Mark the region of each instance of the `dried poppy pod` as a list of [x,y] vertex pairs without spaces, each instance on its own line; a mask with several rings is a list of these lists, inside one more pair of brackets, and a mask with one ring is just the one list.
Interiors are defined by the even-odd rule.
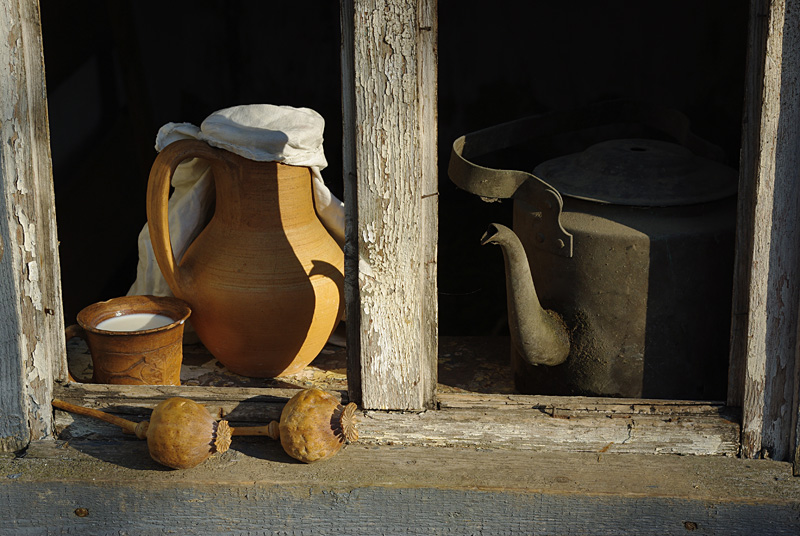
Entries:
[[191,468],[203,462],[215,452],[223,453],[229,449],[231,438],[231,431],[227,421],[216,421],[203,406],[185,398],[173,397],[158,404],[151,414],[151,420],[137,423],[108,414],[98,410],[74,405],[57,399],[53,399],[53,406],[60,409],[97,418],[121,427],[126,431],[134,434],[140,439],[146,439],[151,457],[157,462],[169,467],[177,469]]
[[232,435],[261,435],[280,440],[285,452],[296,459],[307,463],[328,458],[337,453],[346,442],[352,442],[358,439],[355,416],[356,404],[350,403],[343,407],[333,395],[316,388],[302,390],[292,397],[283,408],[279,422],[275,421],[263,426],[232,428]]
[[147,443],[151,457],[156,461],[171,468],[182,469],[191,468],[203,462],[215,452],[223,453],[228,450],[231,440],[231,433],[227,421],[216,421],[204,406],[186,398],[174,397],[160,402],[153,411],[146,432]]
[[334,396],[320,389],[313,388],[300,391],[289,400],[282,411],[279,426],[281,443],[286,453],[294,458],[307,463],[328,458],[336,454],[342,447],[344,443],[357,440],[358,436],[355,417],[356,405],[352,402],[343,407]]

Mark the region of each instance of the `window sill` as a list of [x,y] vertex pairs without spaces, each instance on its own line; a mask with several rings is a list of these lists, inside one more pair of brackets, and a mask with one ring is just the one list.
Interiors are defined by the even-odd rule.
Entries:
[[563,533],[610,534],[619,532],[677,534],[697,529],[713,534],[797,534],[800,529],[800,479],[792,477],[789,463],[719,457],[638,455],[462,448],[442,449],[351,444],[329,461],[306,465],[290,460],[275,442],[257,438],[240,438],[226,454],[216,455],[194,469],[179,471],[166,470],[150,459],[143,441],[37,441],[20,457],[0,457],[0,499],[14,515],[0,520],[0,533],[34,533],[48,526],[66,532],[82,533],[188,531],[207,533],[255,532],[376,534],[381,533]]
[[[711,455],[736,456],[739,450],[740,429],[737,410],[711,402],[514,395],[509,371],[507,344],[490,343],[480,338],[443,338],[440,344],[439,409],[422,412],[396,412],[366,411],[361,414],[359,427],[360,443],[367,445],[491,448],[520,450],[609,453]],[[218,366],[207,354],[203,358],[195,349],[188,354],[182,378],[201,378],[202,385],[162,386],[119,386],[72,383],[56,386],[54,396],[72,403],[114,412],[132,420],[144,420],[159,401],[172,396],[183,396],[205,405],[213,415],[229,420],[233,424],[263,424],[279,418],[283,404],[300,388],[316,386],[346,398],[345,350],[329,346],[319,359],[299,375],[273,380],[252,380],[233,375]],[[88,418],[56,411],[56,433],[63,440],[89,438],[115,440],[121,433],[116,427]]]

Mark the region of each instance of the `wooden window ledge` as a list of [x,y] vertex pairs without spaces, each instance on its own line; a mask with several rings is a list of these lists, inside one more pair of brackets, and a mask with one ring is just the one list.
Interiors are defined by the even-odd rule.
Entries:
[[[710,402],[515,395],[510,371],[508,339],[500,337],[442,337],[439,346],[438,410],[415,412],[366,411],[361,414],[359,429],[361,442],[369,445],[432,446],[649,454],[738,455],[740,431],[738,411],[719,402]],[[301,388],[315,386],[346,398],[345,350],[330,346],[308,368],[297,375],[272,380],[246,379],[226,371],[201,347],[186,347],[181,387],[116,386],[73,383],[54,387],[54,397],[78,404],[116,413],[132,420],[144,420],[156,404],[169,396],[183,396],[204,404],[213,414],[237,424],[264,424],[279,417],[284,402]],[[95,420],[57,411],[55,422],[59,440],[86,439],[115,440],[120,430]],[[71,366],[83,375],[82,364],[91,363],[85,350],[74,346],[70,351]]]
[[0,517],[0,534],[31,534],[51,531],[75,534],[121,533],[144,534],[167,531],[218,534],[241,533],[322,534],[490,534],[532,533],[574,534],[686,534],[800,534],[800,479],[792,477],[790,463],[711,456],[654,456],[606,453],[573,453],[498,449],[399,447],[350,444],[332,459],[307,465],[295,462],[283,453],[278,443],[260,438],[238,438],[232,449],[186,471],[167,470],[150,460],[144,441],[36,441],[21,455],[0,457],[0,499],[8,515]]

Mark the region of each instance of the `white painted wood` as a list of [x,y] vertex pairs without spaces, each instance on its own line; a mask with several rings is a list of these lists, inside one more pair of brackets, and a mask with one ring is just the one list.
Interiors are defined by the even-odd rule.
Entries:
[[420,196],[421,232],[420,242],[422,265],[419,275],[421,292],[421,364],[423,381],[419,387],[419,399],[424,407],[434,407],[436,393],[438,362],[438,197],[438,59],[437,51],[438,33],[438,0],[417,0],[418,29],[417,44],[417,80],[419,131],[417,135],[417,144],[421,185],[418,191]]
[[774,0],[770,2],[753,2],[751,38],[753,47],[750,57],[746,119],[744,126],[742,174],[740,197],[740,232],[745,234],[739,241],[737,280],[748,285],[737,285],[738,294],[734,296],[734,344],[731,383],[733,404],[740,398],[743,414],[742,454],[747,457],[764,456],[788,461],[793,455],[791,440],[797,417],[797,337],[800,306],[800,243],[797,238],[800,227],[800,0]]
[[[709,456],[737,456],[739,447],[739,427],[734,422],[710,415],[674,415],[668,419],[664,415],[611,413],[604,415],[593,413],[571,413],[563,410],[551,415],[526,408],[487,412],[477,409],[465,409],[411,413],[368,411],[359,415],[359,444],[407,447],[505,449],[513,451],[584,452],[607,453],[700,455]],[[117,426],[94,419],[57,411],[55,426],[60,438],[65,440],[80,439],[118,440],[125,436]],[[204,404],[215,416],[220,409],[233,424],[263,424],[279,419],[281,406],[260,405],[257,411],[245,403],[239,405],[207,400]],[[125,412],[110,408],[115,413],[136,422],[148,419],[149,411],[133,404],[126,404]],[[151,399],[144,402],[151,407]]]
[[551,414],[531,408],[518,408],[512,409],[467,409],[432,411],[412,415],[371,411],[366,412],[359,423],[360,441],[368,444],[406,446],[492,448],[519,450],[576,452],[702,455],[737,456],[739,444],[739,427],[733,422],[724,420],[717,415],[676,415],[670,418],[660,415],[611,412],[603,415],[592,412],[561,410]]
[[66,360],[49,139],[39,8],[36,0],[0,0],[0,237],[4,246],[0,263],[0,441],[0,450],[20,450],[32,439],[44,438],[52,433],[52,413],[50,402],[54,377],[62,377]]
[[740,162],[735,254],[730,355],[727,398],[728,405],[742,407],[744,392],[744,371],[747,358],[748,344],[749,307],[753,240],[754,236],[753,209],[757,190],[754,178],[757,174],[761,108],[761,98],[764,75],[764,53],[769,19],[757,15],[768,10],[770,0],[753,0],[750,4],[747,56],[747,66],[745,82],[745,100],[742,123],[742,145],[740,153]]
[[[734,456],[738,453],[740,429],[734,415],[728,413],[722,405],[704,402],[641,400],[512,395],[441,394],[441,409],[421,412],[394,412],[372,411],[359,412],[359,443],[370,445],[491,448],[572,452],[617,452],[647,454],[717,455]],[[283,405],[297,391],[292,389],[223,388],[197,387],[73,385],[56,389],[55,396],[68,402],[111,412],[136,421],[148,419],[150,411],[162,400],[171,396],[184,396],[203,404],[215,416],[236,423],[264,424],[279,418]],[[57,411],[56,430],[63,439],[88,438],[120,439],[122,433],[114,426],[86,417],[77,416]]]
[[436,0],[346,0],[342,2],[343,66],[343,103],[345,118],[345,196],[349,214],[347,219],[346,278],[348,337],[351,355],[349,369],[354,397],[370,409],[420,409],[433,406],[436,381],[437,296],[436,291],[437,194],[435,85],[436,81]]

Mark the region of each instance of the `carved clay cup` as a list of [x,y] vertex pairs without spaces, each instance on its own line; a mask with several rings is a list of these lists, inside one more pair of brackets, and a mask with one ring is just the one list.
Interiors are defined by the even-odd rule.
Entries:
[[[190,307],[182,300],[171,297],[143,296],[125,296],[93,304],[80,311],[77,316],[78,324],[66,327],[66,340],[79,337],[85,340],[91,353],[93,365],[93,377],[89,380],[76,380],[70,373],[70,380],[107,384],[142,385],[180,385],[180,373],[182,358],[182,345],[184,325],[191,313]],[[173,321],[159,327],[129,331],[105,329],[98,329],[98,325],[107,320],[134,314],[162,315]]]

